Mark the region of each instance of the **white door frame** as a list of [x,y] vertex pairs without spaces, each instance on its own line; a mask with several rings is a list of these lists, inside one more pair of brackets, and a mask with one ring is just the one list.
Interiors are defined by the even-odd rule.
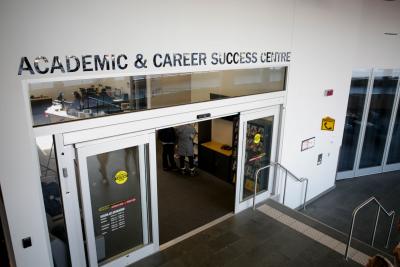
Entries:
[[[60,133],[54,133],[59,172],[65,178],[60,178],[60,184],[63,197],[66,224],[69,243],[72,266],[86,266],[85,253],[84,248],[79,200],[79,185],[76,179],[75,170],[75,147],[83,146],[81,144],[91,145],[118,140],[139,135],[152,134],[154,140],[150,142],[150,156],[150,161],[156,163],[156,154],[151,152],[155,150],[155,129],[163,128],[171,126],[208,120],[240,113],[243,116],[247,114],[254,114],[263,111],[275,110],[277,115],[274,121],[274,136],[278,135],[279,107],[284,104],[284,97],[287,92],[280,92],[278,93],[264,94],[257,99],[252,96],[253,102],[244,102],[241,97],[235,99],[236,105],[225,105],[226,100],[220,100],[220,105],[216,105],[218,101],[211,101],[211,103],[205,103],[203,108],[209,105],[208,109],[201,109],[183,113],[175,113],[165,112],[168,110],[175,110],[176,107],[161,109],[157,112],[158,116],[145,118],[137,121],[125,121],[112,125],[106,125],[89,129],[83,129],[75,131],[71,131],[71,124],[82,123],[82,121],[67,123],[55,126],[65,126],[64,130],[60,129]],[[158,229],[158,214],[157,201],[152,200],[152,213],[156,210],[156,214],[151,214],[155,219],[152,220],[154,234],[157,229],[157,240],[153,237],[154,248],[144,247],[152,253],[159,250]],[[251,206],[249,200],[246,206],[242,202],[239,208],[239,201],[238,194],[240,191],[242,182],[238,181],[236,186],[235,207],[235,213],[239,212],[244,209]],[[237,173],[238,178],[241,174],[241,165],[239,155],[243,151],[241,139],[243,136],[243,124],[239,122],[238,164]],[[152,188],[157,188],[156,179],[156,166],[150,168],[152,172],[151,177]],[[205,112],[210,113],[211,117],[204,119],[197,119],[197,115]],[[35,133],[39,137],[49,132],[40,130],[40,126]],[[267,193],[256,197],[258,202],[266,199]],[[157,196],[156,191],[151,191],[151,196]],[[146,111],[136,113],[140,119],[141,113],[148,113]],[[277,139],[274,137],[273,145],[277,145]],[[124,117],[125,115],[114,116],[117,117]],[[276,153],[276,147],[272,151]],[[263,117],[264,113],[258,116]],[[94,122],[100,119],[93,119]]]
[[149,134],[128,137],[124,136],[120,136],[120,138],[104,139],[92,142],[77,144],[76,148],[79,165],[81,193],[84,222],[86,235],[89,266],[93,267],[98,266],[97,262],[96,243],[94,233],[89,181],[88,176],[87,161],[87,157],[103,153],[117,150],[135,146],[139,146],[139,152],[143,153],[139,158],[140,172],[140,178],[142,205],[143,235],[147,237],[143,240],[146,242],[148,234],[147,219],[147,186],[144,174],[146,166],[144,157],[144,144],[149,144],[149,155],[153,153],[153,157],[148,159],[150,168],[149,173],[151,208],[153,242],[144,246],[144,247],[122,256],[101,266],[121,266],[130,264],[159,250],[158,233],[156,173],[155,150],[155,133]]
[[76,171],[75,164],[75,151],[72,145],[68,145],[64,146],[63,141],[63,135],[61,134],[54,135],[55,149],[58,169],[61,192],[64,211],[64,216],[68,239],[68,243],[71,263],[72,267],[79,266],[86,266],[85,250],[82,229],[77,179],[75,171]]
[[[249,111],[240,113],[239,132],[238,152],[237,177],[236,185],[235,204],[235,214],[250,207],[253,205],[253,198],[251,197],[242,201],[243,192],[244,170],[245,161],[246,133],[247,128],[246,126],[248,121],[260,118],[273,116],[274,118],[272,138],[271,154],[270,158],[272,162],[277,160],[278,143],[278,138],[280,118],[280,106],[278,105],[276,106],[270,107],[263,109]],[[271,196],[274,191],[275,191],[273,187],[274,183],[274,173],[276,172],[270,170],[269,175],[270,175],[268,187],[267,191],[257,194],[255,201],[257,203],[264,201]],[[276,188],[279,183],[275,183]]]
[[[81,219],[79,204],[78,188],[80,188],[81,195],[83,216],[84,220],[83,224],[85,231],[87,241],[87,253],[89,261],[89,266],[98,266],[94,234],[91,203],[87,172],[86,158],[91,155],[107,152],[134,146],[139,146],[139,159],[141,179],[148,170],[150,187],[151,214],[152,230],[152,242],[137,250],[120,257],[100,266],[124,266],[137,261],[159,250],[158,223],[158,207],[157,194],[155,142],[155,135],[154,131],[147,131],[126,135],[101,139],[82,143],[75,144],[79,166],[77,170],[81,176],[79,185],[76,181],[74,161],[75,157],[75,150],[72,145],[62,146],[62,135],[56,135],[57,153],[59,162],[60,174],[67,174],[68,179],[61,178],[61,187],[62,191],[66,224],[70,250],[71,262],[72,266],[86,266],[85,254],[83,241]],[[141,181],[141,191],[146,192],[141,194],[142,200],[142,213],[147,215],[142,217],[144,242],[148,241],[148,234],[146,234],[146,228],[148,219],[146,202],[147,185]],[[144,156],[144,144],[148,144],[149,162],[149,169],[145,171],[146,163]]]

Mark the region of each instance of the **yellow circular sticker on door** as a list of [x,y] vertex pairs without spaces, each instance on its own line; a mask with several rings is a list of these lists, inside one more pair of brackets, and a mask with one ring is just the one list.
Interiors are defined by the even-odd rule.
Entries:
[[125,183],[128,179],[128,173],[125,171],[119,171],[115,174],[114,179],[114,180],[117,184],[121,184],[120,185]]
[[254,140],[255,145],[256,144],[260,143],[261,139],[261,134],[257,133],[256,135],[255,133]]

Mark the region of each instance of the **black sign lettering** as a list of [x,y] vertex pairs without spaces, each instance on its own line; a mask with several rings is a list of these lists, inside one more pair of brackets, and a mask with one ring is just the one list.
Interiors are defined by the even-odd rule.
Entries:
[[188,53],[184,53],[183,56],[183,65],[186,66],[190,66],[190,54]]
[[51,69],[51,71],[49,72],[54,73],[54,71],[58,69],[61,70],[62,73],[65,73],[65,70],[61,62],[60,61],[58,56],[54,56],[53,59]]
[[[58,70],[62,73],[68,72],[69,73],[80,71],[86,72],[101,71],[125,70],[129,68],[134,68],[138,69],[147,68],[147,58],[142,54],[138,53],[135,60],[131,61],[129,57],[125,54],[93,55],[85,55],[78,57],[73,55],[65,56],[65,61],[61,61],[59,56],[55,56],[49,58],[42,56],[35,57],[32,65],[28,57],[21,57],[18,71],[18,75],[22,75],[25,72],[32,75],[36,74],[43,74],[54,73]],[[265,63],[280,63],[285,62],[287,63],[291,61],[291,52],[267,51],[261,53],[248,51],[227,51],[225,52],[213,52],[209,54],[202,52],[178,53],[155,53],[152,58],[152,67],[159,68],[187,67],[213,65],[227,65],[254,64],[258,62]]]
[[89,67],[90,64],[92,64],[91,59],[91,55],[84,55],[86,56],[82,56],[82,60],[83,70],[85,72],[89,71],[93,71],[93,68]]
[[42,56],[38,57],[36,57],[34,61],[34,66],[37,73],[41,74],[45,74],[49,71],[49,67],[46,66],[43,70],[40,68],[39,63],[41,61],[45,62],[43,63],[48,63],[48,59],[46,57]]
[[163,65],[164,68],[166,65],[169,65],[169,67],[172,67],[172,62],[169,54],[165,54]]
[[[66,60],[67,72],[76,72],[80,67],[80,61],[78,57],[74,56],[66,56]],[[71,59],[75,61],[75,64],[74,68],[71,68]]]
[[159,54],[155,54],[153,57],[153,65],[158,68],[162,66],[162,62],[161,64],[160,61],[157,61],[157,57],[158,58],[162,59],[162,56]]
[[182,66],[182,61],[181,63],[182,59],[182,54],[178,53],[174,53],[173,56],[174,62],[174,66],[178,66],[176,65]]
[[103,70],[106,65],[106,70],[109,70],[110,68],[110,63],[108,59],[108,56],[104,55],[102,59],[101,59],[99,55],[95,55],[94,58],[94,62],[95,70],[97,71],[98,69]]
[[128,66],[129,65],[125,62],[122,66],[121,63],[121,59],[122,57],[125,61],[127,60],[127,56],[123,54],[119,55],[117,58],[117,62],[118,68],[122,70],[127,68]]
[[206,65],[206,59],[207,57],[205,53],[199,53],[199,65]]
[[212,57],[211,64],[214,65],[218,64],[218,53],[214,52],[213,54],[212,52],[211,59]]
[[18,74],[19,75],[21,75],[23,71],[28,71],[31,72],[29,73],[33,75],[35,74],[29,61],[27,58],[28,57],[22,57],[20,61],[19,69]]

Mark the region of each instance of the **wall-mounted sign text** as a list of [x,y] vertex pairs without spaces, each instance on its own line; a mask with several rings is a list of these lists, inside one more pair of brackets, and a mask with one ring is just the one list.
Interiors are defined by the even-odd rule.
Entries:
[[18,75],[27,74],[33,75],[37,74],[70,73],[81,71],[86,72],[123,70],[130,69],[144,69],[149,67],[158,68],[186,67],[195,66],[220,65],[238,65],[262,63],[288,63],[291,59],[291,52],[275,52],[268,51],[264,52],[220,52],[206,53],[202,52],[182,53],[157,53],[148,58],[139,53],[130,58],[127,54],[87,55],[77,56],[73,55],[45,57],[46,56],[38,56],[33,58],[25,57],[21,57],[18,71]]
[[303,151],[313,148],[315,145],[315,137],[313,137],[302,141],[301,146],[301,151]]

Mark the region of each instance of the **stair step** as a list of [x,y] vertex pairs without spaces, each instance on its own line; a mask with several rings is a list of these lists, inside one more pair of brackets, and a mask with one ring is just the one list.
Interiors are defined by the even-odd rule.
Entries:
[[[269,207],[275,210],[279,213],[286,215],[281,218],[283,224],[292,224],[294,221],[301,222],[291,226],[292,228],[309,236],[323,234],[322,243],[325,245],[332,246],[336,246],[338,253],[344,254],[343,246],[335,243],[336,242],[344,244],[344,249],[348,239],[348,235],[321,222],[298,211],[289,208],[271,199],[269,199],[259,206],[258,210],[265,213]],[[370,245],[357,239],[353,238],[351,244],[351,250],[349,250],[349,256],[353,253],[352,257],[358,251],[363,254],[370,256],[380,254],[386,257],[393,262],[393,256]],[[307,234],[302,227],[310,231]],[[270,215],[274,215],[272,210]],[[359,263],[363,259],[358,259]],[[315,230],[310,230],[311,228]]]

